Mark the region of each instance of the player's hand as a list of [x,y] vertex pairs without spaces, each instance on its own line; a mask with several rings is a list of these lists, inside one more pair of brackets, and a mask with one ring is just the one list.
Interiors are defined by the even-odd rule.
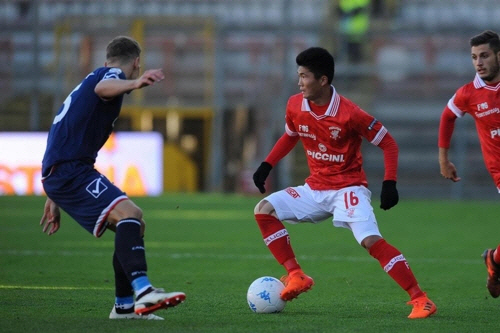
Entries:
[[453,182],[457,182],[461,180],[461,179],[462,178],[458,177],[457,170],[454,164],[448,161],[446,161],[440,163],[440,170],[441,174],[444,178],[452,180]]
[[272,168],[271,164],[267,162],[262,162],[261,164],[253,175],[253,179],[254,183],[261,193],[265,193],[266,191],[264,185],[267,178]]
[[58,231],[60,225],[60,221],[61,217],[59,208],[51,199],[47,198],[44,208],[44,212],[40,222],[40,224],[43,228],[43,232],[51,235]]
[[396,186],[396,181],[392,180],[384,180],[383,183],[382,187],[381,196],[380,195],[381,201],[380,208],[387,210],[391,208],[397,204],[399,200],[399,195]]
[[165,76],[162,69],[151,69],[153,70],[148,70],[143,73],[140,77],[136,79],[136,89],[139,89],[146,86],[152,85],[165,79]]

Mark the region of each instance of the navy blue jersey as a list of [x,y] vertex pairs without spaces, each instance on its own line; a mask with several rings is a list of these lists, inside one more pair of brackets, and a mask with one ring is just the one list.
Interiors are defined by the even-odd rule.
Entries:
[[107,140],[112,131],[114,123],[120,112],[123,99],[123,94],[109,101],[102,100],[94,91],[95,87],[101,80],[112,79],[126,79],[125,74],[118,68],[101,67],[91,73],[70,93],[57,113],[49,132],[46,149],[42,163],[42,175],[46,176],[53,165],[67,161],[80,160],[94,163],[99,151]]

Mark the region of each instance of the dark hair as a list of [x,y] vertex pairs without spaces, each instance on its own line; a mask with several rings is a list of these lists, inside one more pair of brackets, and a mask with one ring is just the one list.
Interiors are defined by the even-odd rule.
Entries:
[[335,68],[333,56],[325,49],[320,47],[312,47],[303,51],[297,55],[296,60],[297,65],[300,66],[305,67],[313,73],[316,79],[320,78],[324,75],[328,77],[328,82],[330,85],[333,79]]
[[482,33],[475,36],[470,39],[470,45],[471,47],[480,45],[485,44],[489,44],[489,47],[494,51],[492,52],[496,53],[500,52],[500,40],[498,34],[493,31],[489,30],[487,30],[483,32]]
[[108,45],[106,49],[106,58],[108,62],[113,62],[126,63],[137,58],[141,54],[141,49],[138,43],[133,39],[129,37],[123,36],[119,36],[111,40]]

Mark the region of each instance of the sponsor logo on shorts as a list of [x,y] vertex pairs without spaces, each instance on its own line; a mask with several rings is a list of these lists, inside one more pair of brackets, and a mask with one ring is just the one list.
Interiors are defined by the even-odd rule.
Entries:
[[289,187],[285,189],[286,192],[294,198],[299,198],[300,196],[298,192],[294,189],[290,187]]
[[87,192],[89,192],[93,197],[98,198],[103,192],[107,190],[108,187],[102,182],[102,178],[100,177],[98,178],[97,178],[89,184],[86,188]]
[[286,229],[282,229],[264,239],[265,245],[267,246],[274,241],[278,239],[289,235]]

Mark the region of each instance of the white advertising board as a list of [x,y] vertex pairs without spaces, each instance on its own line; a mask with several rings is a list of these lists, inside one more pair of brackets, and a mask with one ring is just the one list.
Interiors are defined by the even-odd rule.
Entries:
[[[163,191],[163,139],[160,133],[153,132],[116,132],[110,137],[98,155],[95,167],[129,196],[139,196],[160,195]],[[0,132],[0,195],[40,195],[44,194],[41,182],[41,163],[45,149],[48,132]]]

